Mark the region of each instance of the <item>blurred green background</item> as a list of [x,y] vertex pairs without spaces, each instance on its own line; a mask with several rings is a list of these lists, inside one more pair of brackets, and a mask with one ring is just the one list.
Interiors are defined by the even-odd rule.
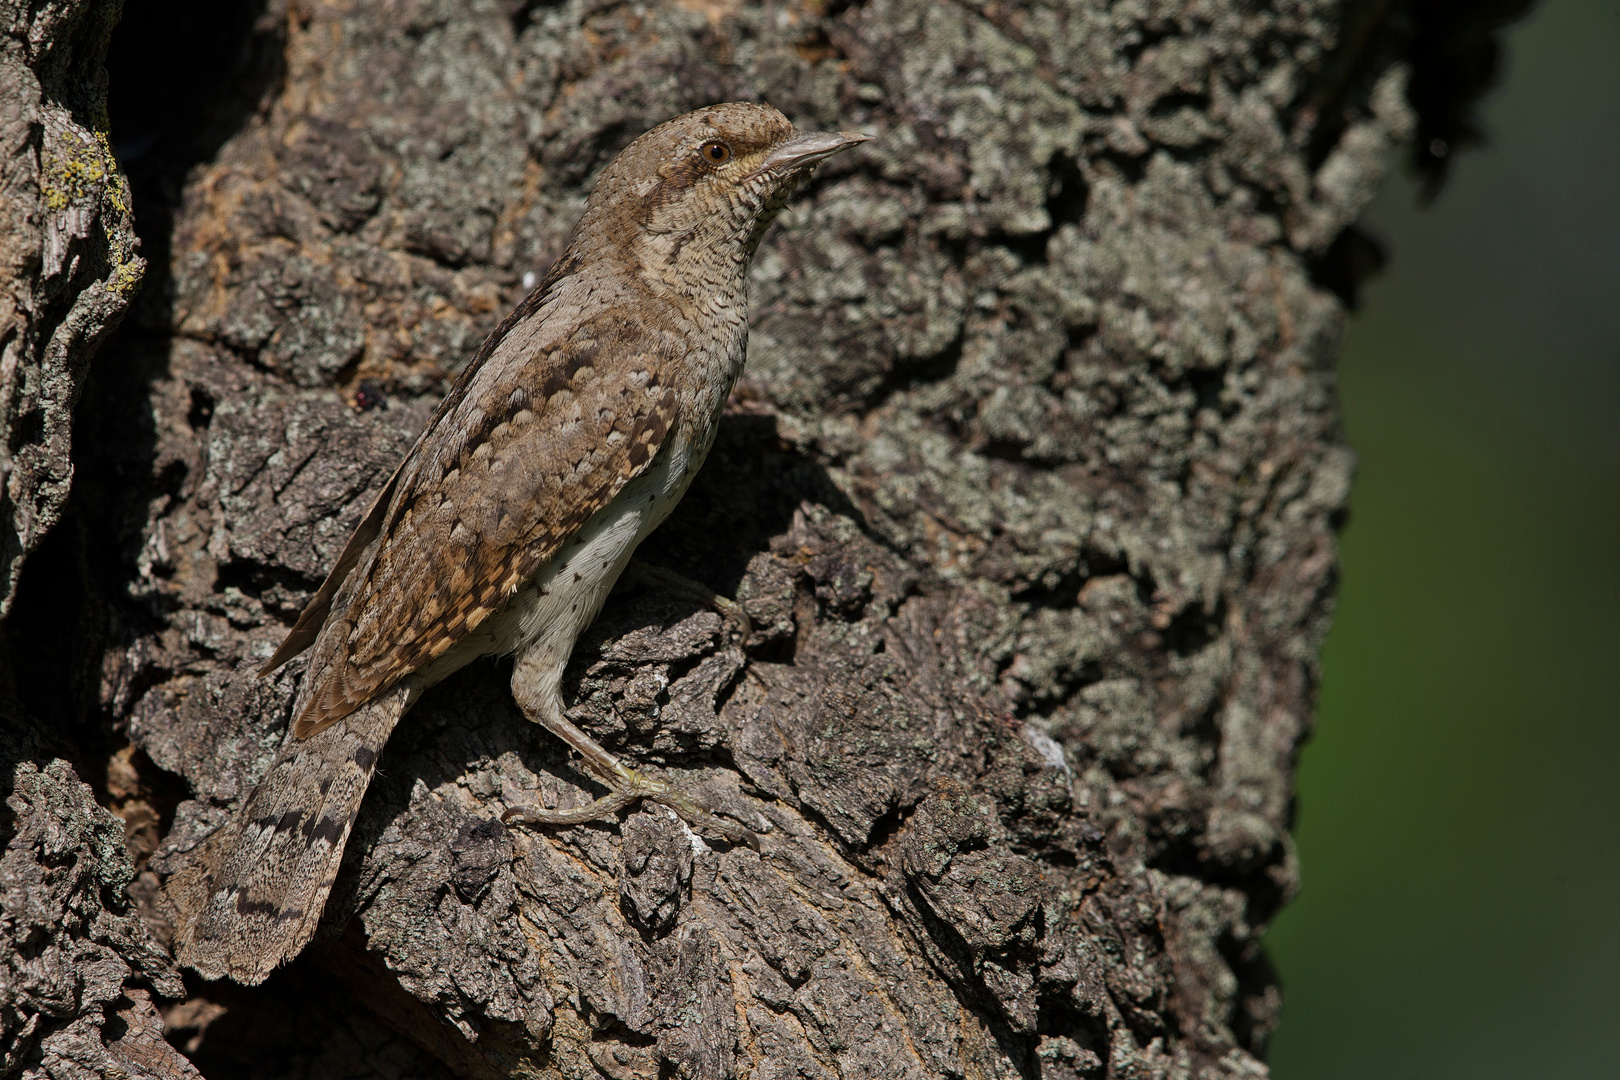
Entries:
[[1361,461],[1343,544],[1343,590],[1325,660],[1318,726],[1301,759],[1297,829],[1305,885],[1267,937],[1287,998],[1270,1056],[1276,1080],[1620,1077],[1613,1046],[1620,1001],[1620,533],[1620,1],[1550,0],[1508,33],[1504,79],[1483,105],[1489,145],[1460,154],[1436,202],[1420,210],[1413,182],[1389,182],[1362,222],[1390,253],[1390,267],[1367,287],[1347,339],[1339,374],[1346,428]]

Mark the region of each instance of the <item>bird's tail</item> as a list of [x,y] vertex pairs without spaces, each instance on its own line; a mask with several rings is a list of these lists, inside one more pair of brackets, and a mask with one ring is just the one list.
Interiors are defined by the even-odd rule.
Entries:
[[228,976],[243,984],[256,984],[300,952],[315,932],[381,749],[415,695],[408,679],[309,739],[288,738],[263,779],[234,817],[210,838],[194,858],[168,885],[174,916],[177,958],[209,979]]

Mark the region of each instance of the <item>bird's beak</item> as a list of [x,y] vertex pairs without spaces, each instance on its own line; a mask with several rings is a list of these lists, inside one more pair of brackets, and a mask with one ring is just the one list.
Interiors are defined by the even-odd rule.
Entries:
[[834,154],[869,140],[873,137],[864,134],[847,132],[812,132],[797,134],[773,150],[761,164],[756,174],[771,172],[786,172],[811,166]]

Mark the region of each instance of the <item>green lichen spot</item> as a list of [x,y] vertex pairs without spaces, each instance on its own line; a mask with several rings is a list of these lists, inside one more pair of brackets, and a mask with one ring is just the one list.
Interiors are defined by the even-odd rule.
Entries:
[[54,212],[65,210],[74,203],[98,199],[109,176],[117,172],[111,150],[104,135],[98,133],[94,145],[75,144],[67,139],[48,141],[44,153],[41,186],[47,208]]

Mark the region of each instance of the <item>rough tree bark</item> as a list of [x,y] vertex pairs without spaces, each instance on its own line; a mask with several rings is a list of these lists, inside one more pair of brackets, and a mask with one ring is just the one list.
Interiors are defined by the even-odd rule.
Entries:
[[[189,62],[185,108],[154,109],[123,145],[156,278],[98,366],[81,411],[70,519],[25,579],[8,632],[11,813],[0,883],[12,955],[0,984],[1,1076],[196,1075],[155,1033],[152,995],[167,998],[168,1035],[210,1076],[1256,1077],[1281,998],[1259,937],[1298,883],[1289,830],[1293,758],[1308,730],[1352,457],[1338,434],[1331,372],[1348,296],[1368,250],[1347,230],[1416,120],[1405,94],[1421,4],[881,0],[789,3],[440,0],[280,0],[134,27],[124,70],[162,82],[158,64]],[[762,854],[701,842],[665,813],[638,809],[620,823],[542,832],[503,829],[505,806],[590,798],[554,742],[515,712],[501,663],[474,667],[429,694],[390,743],[316,946],[259,990],[179,980],[162,949],[161,882],[250,789],[282,738],[300,666],[260,683],[251,671],[274,647],[457,368],[558,251],[597,169],[639,132],[680,111],[738,97],[770,101],[804,126],[865,130],[879,139],[828,166],[765,242],[755,267],[750,365],[698,484],[641,555],[743,600],[756,632],[739,643],[712,613],[651,587],[618,595],[577,652],[568,683],[573,717],[615,751],[669,771],[768,833]],[[19,120],[6,113],[5,185],[69,216],[7,252],[11,288],[56,289],[4,342],[7,372],[40,364],[52,476],[62,476],[75,373],[139,275],[99,119],[41,74]],[[15,169],[67,132],[98,155],[97,187],[52,190]],[[7,567],[59,510],[63,489],[12,476]],[[9,16],[2,79],[39,72],[37,14]],[[117,5],[82,2],[53,15],[103,35]],[[1425,113],[1423,139],[1467,111]],[[16,461],[26,407],[5,412]]]
[[0,6],[0,481],[0,620],[9,614],[24,560],[62,516],[73,470],[70,458],[72,416],[90,357],[103,338],[118,325],[141,281],[145,264],[137,255],[129,191],[107,138],[104,55],[122,4],[116,1],[19,4],[9,0]]
[[[92,354],[123,317],[143,277],[128,188],[107,138],[105,52],[121,6],[117,1],[20,3],[0,2],[0,485],[0,619],[10,614],[24,562],[62,517],[74,469],[70,451],[73,416]],[[151,992],[170,998],[185,991],[176,968],[122,897],[131,875],[122,823],[102,808],[60,755],[73,752],[50,727],[33,722],[17,707],[15,679],[8,669],[0,696],[0,784],[6,797],[0,828],[0,1076],[196,1075],[164,1039]]]

